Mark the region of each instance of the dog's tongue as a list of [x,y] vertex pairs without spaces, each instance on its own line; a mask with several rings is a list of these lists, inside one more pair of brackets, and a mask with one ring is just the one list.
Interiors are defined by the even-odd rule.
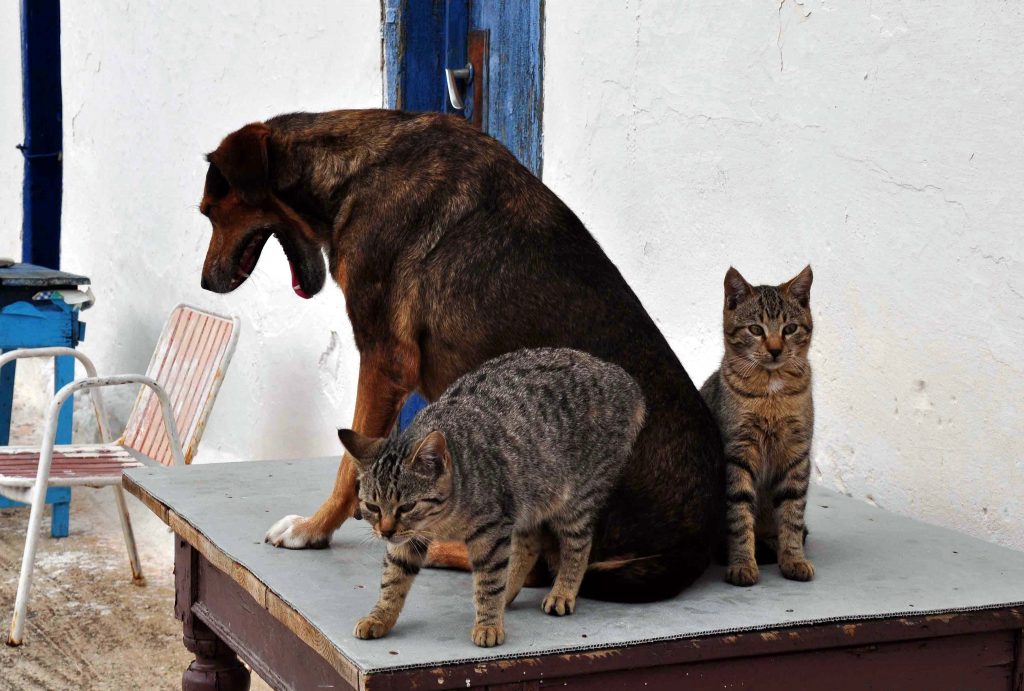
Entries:
[[294,292],[300,297],[304,299],[309,299],[311,296],[306,293],[301,286],[296,269],[293,263],[289,261],[292,277],[292,287]]

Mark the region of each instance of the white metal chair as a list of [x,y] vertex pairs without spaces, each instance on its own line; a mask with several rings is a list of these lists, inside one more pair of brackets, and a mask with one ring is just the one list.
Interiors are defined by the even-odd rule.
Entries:
[[[17,358],[71,355],[81,362],[88,376],[58,390],[47,409],[40,447],[0,447],[0,495],[32,505],[8,644],[21,645],[40,525],[43,516],[47,486],[68,486],[113,487],[134,581],[141,585],[144,581],[121,484],[123,470],[152,463],[182,465],[190,463],[197,448],[209,414],[237,342],[239,321],[235,318],[224,317],[181,304],[173,310],[164,328],[145,375],[98,377],[91,361],[83,353],[67,348],[17,349],[0,356],[0,367]],[[79,390],[89,390],[102,444],[54,446],[57,418],[64,400]],[[111,443],[108,421],[99,388],[124,384],[142,384],[122,437]]]

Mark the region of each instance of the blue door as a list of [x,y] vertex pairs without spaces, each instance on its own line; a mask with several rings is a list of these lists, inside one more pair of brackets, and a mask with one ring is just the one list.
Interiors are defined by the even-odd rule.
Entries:
[[[386,103],[388,107],[414,111],[443,111],[464,117],[505,144],[520,161],[536,175],[541,175],[543,158],[541,146],[543,6],[540,0],[386,0],[384,22]],[[398,420],[403,428],[426,402],[417,394],[410,396]]]

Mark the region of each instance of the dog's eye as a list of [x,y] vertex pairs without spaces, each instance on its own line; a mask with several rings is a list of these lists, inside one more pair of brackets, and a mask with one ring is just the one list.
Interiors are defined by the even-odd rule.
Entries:
[[796,324],[788,324],[783,328],[782,333],[785,335],[791,335],[796,332],[797,328],[798,328]]
[[417,502],[411,502],[402,505],[398,507],[398,513],[402,514],[406,514],[410,512],[414,509]]
[[372,513],[379,514],[380,512],[380,507],[372,503],[364,502],[364,507],[365,505],[366,510]]
[[749,325],[748,329],[750,333],[756,336],[764,336],[765,333],[763,328],[758,325]]

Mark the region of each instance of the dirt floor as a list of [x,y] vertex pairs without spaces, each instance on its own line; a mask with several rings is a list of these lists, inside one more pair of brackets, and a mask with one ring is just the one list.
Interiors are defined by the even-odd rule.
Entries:
[[[44,520],[45,537],[40,540],[24,643],[19,649],[0,644],[0,689],[179,689],[181,674],[193,658],[181,644],[181,629],[173,614],[173,537],[168,528],[130,495],[128,499],[147,585],[134,587],[110,489],[74,489],[72,502],[70,536],[56,541],[49,537],[49,511]],[[13,606],[28,517],[28,508],[0,510],[0,617],[5,635]],[[36,433],[34,426],[17,417],[11,443],[31,443]],[[269,689],[254,673],[252,689]]]

